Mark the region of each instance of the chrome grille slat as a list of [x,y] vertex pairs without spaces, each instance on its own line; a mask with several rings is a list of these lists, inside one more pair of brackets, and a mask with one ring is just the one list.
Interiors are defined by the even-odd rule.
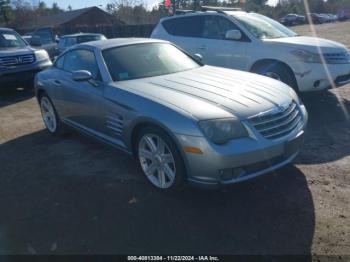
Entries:
[[281,107],[280,111],[275,110],[271,110],[249,118],[247,119],[261,135],[268,139],[276,139],[287,135],[293,131],[294,129],[298,127],[302,119],[299,108],[295,102],[293,102],[286,106]]
[[123,124],[118,122],[113,122],[108,120],[106,121],[107,125],[113,125],[111,126],[122,128],[123,126]]
[[123,122],[123,117],[113,112],[109,112],[109,113],[106,117],[105,123],[107,128],[115,135],[120,136],[122,135],[124,127]]
[[270,127],[263,129],[259,129],[260,132],[265,132],[270,130],[273,129],[286,125],[293,121],[299,114],[300,113],[296,110],[294,110],[290,115],[286,116],[285,117],[287,118],[280,123],[275,126]]
[[8,57],[4,57],[0,58],[0,65],[3,66],[13,66],[26,64],[30,64],[35,62],[35,55],[33,54],[29,54],[27,55],[14,56]]
[[[281,113],[276,114],[273,119],[272,117],[271,119],[271,115],[267,116],[262,116],[264,117],[258,116],[260,115],[251,118],[251,121],[255,122],[259,122],[258,123],[254,125],[260,125],[268,123],[272,121],[276,121],[280,119],[285,117],[287,115],[292,111],[295,109],[296,105],[297,104],[293,103],[292,107],[290,107],[285,111]],[[264,121],[265,117],[267,120]]]
[[283,134],[288,133],[294,129],[299,123],[301,119],[300,115],[299,117],[298,117],[291,123],[287,125],[291,125],[290,127],[281,131],[267,135],[265,135],[266,138],[279,137],[279,135]]

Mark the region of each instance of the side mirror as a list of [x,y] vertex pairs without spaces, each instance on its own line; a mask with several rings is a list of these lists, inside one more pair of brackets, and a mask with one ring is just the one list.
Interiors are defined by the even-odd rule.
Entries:
[[80,82],[89,81],[92,77],[91,73],[89,71],[83,70],[77,70],[79,71],[74,71],[72,75],[72,79],[75,81]]
[[42,42],[40,37],[39,36],[35,36],[35,34],[30,40],[30,44],[33,46],[38,47],[42,46]]
[[225,38],[229,40],[240,40],[242,39],[242,35],[241,31],[237,30],[230,30],[226,32]]
[[203,58],[201,54],[196,53],[196,54],[193,55],[194,59],[200,62],[201,62]]

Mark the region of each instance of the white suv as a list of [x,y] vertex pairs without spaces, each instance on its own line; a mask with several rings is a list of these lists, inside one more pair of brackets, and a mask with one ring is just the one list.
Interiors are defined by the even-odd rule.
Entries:
[[299,91],[313,91],[326,89],[332,86],[341,86],[350,82],[350,52],[345,46],[339,43],[321,38],[301,36],[275,21],[259,14],[240,11],[219,11],[217,12],[201,12],[165,18],[161,20],[152,33],[151,37],[171,41],[193,55],[197,54],[202,57],[202,62],[206,64],[254,72],[268,76],[282,81]]

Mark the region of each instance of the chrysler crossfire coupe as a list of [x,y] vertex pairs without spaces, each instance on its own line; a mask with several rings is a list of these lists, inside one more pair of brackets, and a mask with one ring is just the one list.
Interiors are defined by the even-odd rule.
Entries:
[[35,90],[46,128],[51,134],[60,134],[68,126],[118,148],[135,157],[148,181],[157,188],[164,191],[172,191],[183,187],[187,182],[208,187],[216,187],[235,183],[268,173],[289,163],[296,157],[302,143],[307,120],[307,112],[303,104],[293,89],[281,82],[267,77],[246,72],[203,65],[195,58],[168,42],[159,40],[130,38],[96,41],[78,45],[60,55],[51,68],[38,74],[35,80]]

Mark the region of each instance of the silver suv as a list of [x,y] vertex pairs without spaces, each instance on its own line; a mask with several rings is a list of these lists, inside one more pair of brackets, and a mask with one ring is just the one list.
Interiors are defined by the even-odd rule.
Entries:
[[35,74],[38,72],[51,66],[52,64],[46,50],[37,50],[30,47],[26,41],[22,39],[20,35],[12,29],[4,28],[0,28],[0,89],[8,88],[17,86],[32,87]]

